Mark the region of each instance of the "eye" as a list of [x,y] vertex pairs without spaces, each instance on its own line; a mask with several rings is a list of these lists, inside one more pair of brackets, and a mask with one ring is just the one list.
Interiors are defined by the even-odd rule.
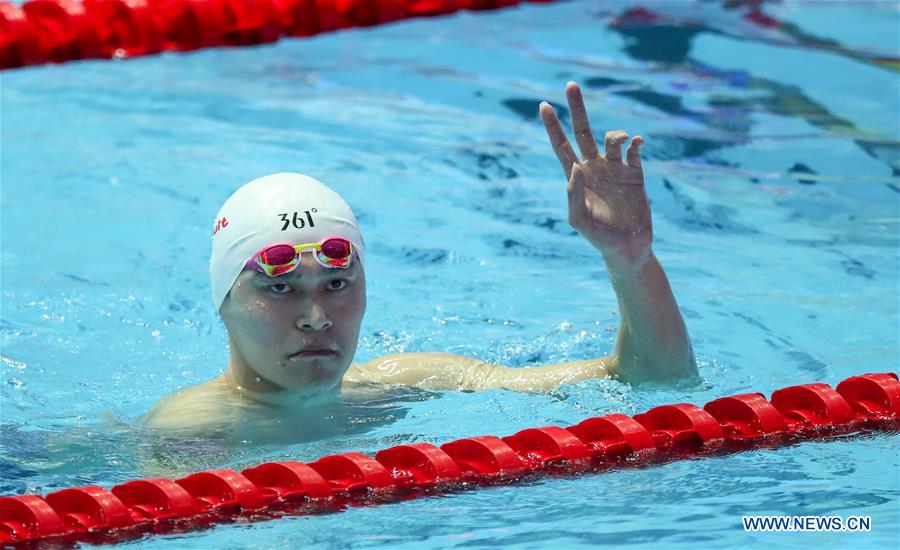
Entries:
[[269,285],[268,289],[276,294],[286,294],[292,291],[292,289],[289,285],[282,283],[276,283],[278,284]]
[[333,290],[335,291],[344,289],[348,284],[346,280],[342,279],[333,279],[328,282],[327,286],[329,290]]

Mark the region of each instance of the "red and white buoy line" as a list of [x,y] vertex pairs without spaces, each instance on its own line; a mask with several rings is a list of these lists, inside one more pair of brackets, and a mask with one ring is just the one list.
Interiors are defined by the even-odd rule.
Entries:
[[168,50],[185,51],[218,46],[242,46],[274,42],[283,36],[309,36],[348,28],[372,26],[417,17],[446,15],[463,10],[490,10],[514,6],[521,3],[549,3],[556,0],[80,0],[30,0],[21,5],[0,0],[0,69],[81,59],[130,57],[154,54]]
[[461,439],[436,446],[429,443],[404,444],[379,451],[372,456],[354,452],[327,456],[310,463],[291,461],[266,463],[240,471],[221,469],[197,473],[175,480],[162,478],[134,480],[107,489],[97,486],[74,487],[44,495],[0,496],[0,543],[6,545],[38,540],[110,542],[155,533],[185,532],[224,522],[259,520],[340,509],[347,505],[364,506],[521,480],[540,475],[576,474],[734,452],[762,446],[769,448],[818,438],[863,431],[895,431],[900,429],[900,382],[895,372],[849,377],[834,388],[822,382],[788,387],[773,392],[769,401],[760,393],[739,394],[710,401],[702,408],[686,403],[660,406],[632,417],[617,413],[588,419],[569,427],[547,426],[527,429],[506,437],[482,436]]

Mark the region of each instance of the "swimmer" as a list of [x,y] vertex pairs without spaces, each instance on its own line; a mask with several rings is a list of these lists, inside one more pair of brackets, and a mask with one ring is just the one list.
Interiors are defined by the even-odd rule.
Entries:
[[225,373],[216,379],[166,396],[141,419],[150,428],[196,428],[237,421],[243,413],[272,414],[293,406],[314,407],[338,395],[375,384],[402,385],[445,390],[481,390],[497,387],[523,391],[552,389],[566,383],[613,375],[624,382],[671,381],[696,376],[696,367],[685,325],[662,267],[652,251],[652,225],[639,152],[644,139],[636,135],[621,154],[629,135],[622,131],[606,132],[602,153],[592,133],[579,87],[571,81],[565,89],[580,157],[569,142],[554,109],[544,101],[539,113],[567,180],[569,224],[602,254],[620,305],[621,323],[612,355],[531,368],[509,368],[450,353],[404,353],[382,356],[366,363],[353,363],[366,304],[365,244],[351,209],[337,193],[309,176],[290,173],[273,174],[248,182],[228,198],[218,213],[214,229],[210,267],[213,301],[228,333],[230,355]]

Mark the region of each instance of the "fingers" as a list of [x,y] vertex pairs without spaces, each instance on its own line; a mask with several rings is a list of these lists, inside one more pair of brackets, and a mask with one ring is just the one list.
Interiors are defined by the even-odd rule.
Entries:
[[626,162],[629,166],[636,167],[641,167],[640,148],[643,144],[643,138],[638,135],[631,140],[626,152]]
[[566,87],[566,95],[570,110],[575,138],[582,155],[586,159],[592,159],[601,155],[590,127],[581,91],[577,84],[573,82],[569,82]]
[[605,136],[605,155],[608,161],[622,162],[621,147],[628,139],[628,135],[625,131],[618,130],[607,132]]
[[569,221],[571,225],[577,229],[578,220],[583,216],[582,212],[585,207],[585,184],[583,168],[576,163],[571,170],[572,174],[567,187],[568,193],[569,215]]
[[541,119],[545,127],[553,149],[565,173],[567,179],[571,178],[571,172],[573,164],[578,162],[578,158],[568,140],[554,109],[546,102],[542,102],[539,109]]
[[[566,87],[566,94],[572,118],[572,126],[579,149],[584,159],[589,160],[602,157],[589,124],[581,90],[575,82],[569,82]],[[542,101],[539,111],[553,149],[565,173],[567,179],[571,180],[573,175],[573,165],[579,164],[579,158],[570,143],[555,111],[549,103]],[[621,130],[606,132],[604,143],[605,147],[604,154],[606,161],[623,162],[621,147],[628,141],[629,135]],[[626,152],[625,164],[634,167],[641,167],[640,148],[643,144],[643,139],[640,135],[631,140]]]

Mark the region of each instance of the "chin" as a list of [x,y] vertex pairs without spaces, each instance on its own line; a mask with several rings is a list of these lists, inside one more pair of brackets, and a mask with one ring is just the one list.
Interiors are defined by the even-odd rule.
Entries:
[[296,389],[307,388],[313,390],[326,390],[338,388],[341,383],[343,375],[346,370],[339,359],[330,359],[326,360],[318,359],[312,359],[303,362],[292,367],[293,372],[291,377],[295,383],[291,385]]

